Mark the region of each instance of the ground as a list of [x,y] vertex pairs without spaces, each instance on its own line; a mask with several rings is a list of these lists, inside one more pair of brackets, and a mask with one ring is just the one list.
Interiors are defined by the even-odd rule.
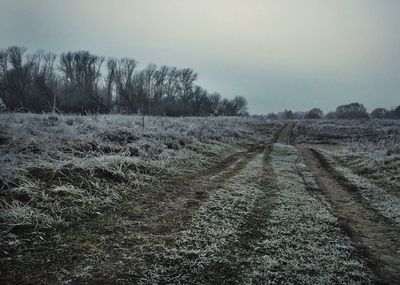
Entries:
[[373,284],[395,284],[400,280],[399,205],[399,153],[396,147],[400,136],[400,125],[393,121],[348,122],[344,121],[316,121],[296,122],[270,121],[259,118],[180,118],[146,117],[144,127],[140,116],[59,116],[20,114],[0,114],[0,161],[1,210],[0,279],[2,283],[93,284]]

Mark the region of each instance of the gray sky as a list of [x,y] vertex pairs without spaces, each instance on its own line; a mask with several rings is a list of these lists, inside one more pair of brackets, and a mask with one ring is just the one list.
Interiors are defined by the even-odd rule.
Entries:
[[363,103],[370,111],[377,106],[392,107],[400,104],[400,1],[396,0],[213,0],[67,0],[0,0],[0,46],[21,45],[31,50],[42,49],[59,53],[70,50],[88,50],[99,55],[121,57],[133,57],[144,66],[150,62],[192,68],[199,73],[199,84],[210,91],[217,91],[227,98],[242,94],[248,99],[250,113],[265,113],[284,109],[307,110],[318,105],[325,111],[333,110],[340,104],[357,101]]

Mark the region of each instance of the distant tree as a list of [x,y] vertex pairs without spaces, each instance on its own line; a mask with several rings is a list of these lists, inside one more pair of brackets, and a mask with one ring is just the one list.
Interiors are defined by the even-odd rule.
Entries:
[[147,106],[143,106],[143,110],[144,110],[146,114],[150,115],[152,110],[151,109],[151,103],[154,99],[155,91],[157,68],[156,64],[151,63],[147,65],[147,66],[143,72],[144,72],[146,84],[146,96]]
[[302,112],[298,111],[296,112],[294,112],[293,115],[293,119],[301,120],[304,119],[305,113],[306,112]]
[[278,117],[282,118],[280,119],[289,120],[294,119],[294,115],[292,111],[290,110],[286,110],[286,108],[283,112],[278,115]]
[[0,52],[0,96],[2,103],[3,107],[6,108],[6,106],[5,102],[7,97],[7,83],[8,63],[8,53],[6,49],[1,49]]
[[336,117],[340,119],[364,119],[369,118],[368,114],[365,107],[361,104],[357,103],[350,103],[352,104],[342,105],[336,108]]
[[193,114],[197,116],[201,116],[211,114],[212,110],[211,101],[210,102],[208,91],[203,88],[199,86],[195,86],[193,94],[193,103],[192,101],[193,107]]
[[143,111],[144,101],[139,98],[144,92],[143,88],[145,83],[144,74],[140,74],[135,77],[134,72],[137,64],[136,60],[128,58],[124,58],[117,60],[116,65],[115,75],[116,91],[116,96],[117,106],[120,111],[131,113],[136,112],[141,107]]
[[4,102],[8,108],[8,109],[13,111],[18,110],[28,110],[26,102],[29,90],[28,85],[30,84],[31,80],[30,74],[32,66],[28,63],[24,64],[24,56],[26,49],[22,47],[13,46],[7,49],[7,63],[11,66],[6,72],[6,77],[5,79],[7,92],[5,94],[4,98]]
[[390,114],[390,112],[384,108],[377,108],[371,112],[371,117],[377,119],[381,119],[388,118]]
[[306,113],[304,117],[306,119],[321,119],[323,116],[323,111],[321,109],[317,108],[314,108],[309,111],[307,112]]
[[267,114],[267,119],[272,120],[277,120],[278,118],[278,116],[274,113],[271,113]]
[[326,119],[336,119],[336,112],[330,111],[332,112],[328,112],[325,116]]
[[192,98],[194,86],[194,81],[198,78],[198,74],[193,71],[193,70],[189,68],[186,68],[179,71],[178,72],[178,77],[176,82],[177,84],[177,91],[179,98],[179,102],[183,110],[182,109],[183,114],[188,115],[190,115],[189,105],[190,101]]
[[85,113],[88,112],[100,112],[105,105],[103,104],[102,99],[99,95],[98,90],[98,84],[101,77],[101,67],[104,61],[104,58],[91,54],[87,51],[79,51],[77,52],[73,52],[63,53],[60,57],[60,71],[61,71],[64,84],[64,92],[65,96],[61,106],[65,111]]
[[107,63],[107,72],[105,80],[106,86],[106,92],[107,97],[106,99],[107,111],[110,112],[112,107],[113,86],[115,85],[117,77],[117,60],[113,58],[108,58]]
[[221,95],[218,93],[215,92],[210,95],[211,113],[213,115],[219,115],[220,106],[221,102]]
[[400,119],[400,105],[398,106],[390,112],[390,117],[394,119]]
[[54,53],[47,53],[42,50],[40,50],[35,53],[27,56],[27,63],[30,68],[30,84],[28,92],[29,94],[26,100],[27,104],[29,110],[35,112],[51,111],[55,112],[56,106],[56,98],[57,92],[56,88],[57,84],[57,80],[54,67],[54,63],[57,57]]
[[[17,110],[39,112],[55,110],[84,114],[91,113],[116,111],[126,113],[138,113],[152,115],[170,115],[174,116],[189,115],[230,115],[247,115],[247,102],[244,98],[239,96],[230,100],[224,99],[217,93],[210,94],[207,90],[195,84],[198,74],[189,68],[180,69],[163,65],[158,68],[153,64],[149,64],[144,70],[136,71],[136,60],[127,58],[119,59],[107,58],[106,67],[102,68],[105,58],[86,51],[66,52],[59,56],[39,50],[32,54],[26,53],[26,48],[13,46],[9,48],[0,50],[0,98],[2,103],[9,110],[13,111]],[[59,65],[55,68],[54,63],[58,57]]]
[[237,96],[232,99],[233,115],[245,116],[248,115],[247,110],[247,100],[242,96]]

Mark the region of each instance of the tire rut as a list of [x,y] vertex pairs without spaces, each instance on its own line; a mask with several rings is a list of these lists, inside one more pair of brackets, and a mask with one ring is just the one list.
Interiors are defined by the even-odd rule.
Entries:
[[316,179],[318,185],[321,190],[333,207],[334,212],[343,228],[347,231],[354,241],[359,250],[366,258],[371,268],[377,275],[376,283],[387,284],[400,284],[400,235],[397,228],[390,224],[380,215],[362,205],[359,200],[347,189],[343,187],[315,156],[311,150],[303,146],[300,150],[306,165],[311,171]]
[[[109,236],[106,244],[95,245],[108,256],[108,261],[93,265],[91,277],[87,280],[83,277],[76,277],[72,279],[74,284],[80,284],[88,282],[97,283],[103,283],[107,280],[118,278],[139,282],[148,268],[154,265],[154,259],[163,251],[170,247],[179,236],[179,234],[190,222],[193,216],[203,203],[207,201],[214,191],[217,191],[224,182],[237,174],[253,159],[264,150],[265,144],[253,144],[245,151],[235,153],[229,156],[204,173],[196,176],[197,178],[190,177],[186,180],[182,178],[172,178],[153,189],[147,197],[123,206],[126,210],[126,216],[120,221],[125,227]],[[120,263],[122,255],[136,256],[134,260],[124,264]],[[84,267],[80,264],[75,267],[74,276],[81,276]],[[107,219],[114,220],[112,216]],[[127,276],[124,272],[130,272]]]
[[294,142],[293,129],[295,125],[293,122],[289,122],[284,126],[277,139],[277,143],[285,144],[294,145]]
[[227,158],[204,175],[192,182],[186,181],[181,181],[181,186],[174,183],[167,186],[165,190],[168,194],[161,208],[158,200],[154,199],[152,200],[157,203],[148,208],[148,219],[145,223],[154,224],[150,227],[152,230],[152,234],[159,234],[164,235],[178,231],[183,228],[185,224],[189,221],[192,215],[209,196],[216,190],[227,180],[232,177],[245,167],[248,162],[264,149],[264,144],[254,145],[247,151],[235,153]]
[[[332,206],[332,209],[338,220],[342,228],[347,232],[354,242],[356,247],[365,258],[369,265],[376,275],[376,284],[400,284],[400,233],[397,227],[395,227],[380,215],[364,206],[360,200],[352,194],[350,190],[343,186],[330,171],[329,167],[320,161],[312,150],[305,146],[297,146],[303,158],[305,164],[315,178],[319,188]],[[279,143],[284,143],[294,145],[294,138],[293,133],[294,123],[287,124],[278,140]]]

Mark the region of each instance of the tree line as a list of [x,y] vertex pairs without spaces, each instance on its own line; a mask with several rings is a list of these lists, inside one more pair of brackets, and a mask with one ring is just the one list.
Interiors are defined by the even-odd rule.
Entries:
[[223,115],[230,116],[247,115],[247,102],[244,97],[238,96],[232,99],[223,98],[218,92],[211,93],[195,83],[199,75],[190,68],[180,68],[163,65],[158,67],[154,63],[141,70],[136,69],[138,62],[131,58],[107,58],[95,55],[87,51],[66,52],[59,55],[41,50],[33,53],[27,53],[27,48],[14,46],[0,50],[0,106],[9,111],[49,112],[78,113],[84,114],[91,113],[117,113],[176,116],[184,115],[189,116]]
[[322,118],[331,119],[367,119],[371,118],[376,119],[400,119],[400,105],[390,110],[383,108],[376,108],[369,114],[363,104],[357,103],[351,103],[338,106],[335,111],[329,112],[325,115],[322,110],[318,108],[314,108],[306,112],[294,112],[290,110],[285,110],[276,114],[274,113],[269,113],[266,117],[269,119],[295,119],[299,120],[304,119],[324,119]]

